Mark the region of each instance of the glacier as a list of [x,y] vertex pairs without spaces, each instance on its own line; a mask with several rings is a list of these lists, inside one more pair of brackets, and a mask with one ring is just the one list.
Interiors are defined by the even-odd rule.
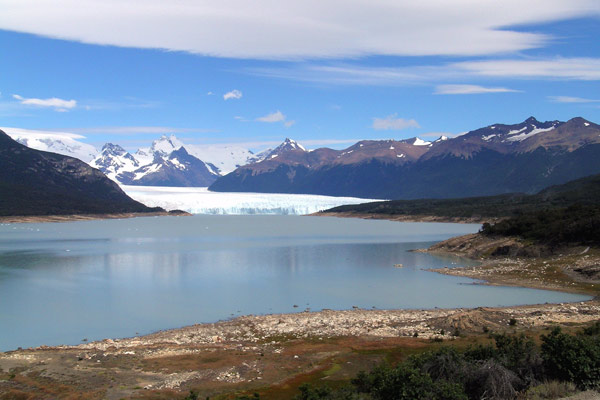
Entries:
[[167,210],[182,210],[195,214],[232,215],[263,215],[267,214],[276,215],[306,215],[341,205],[350,204],[356,204],[380,200],[349,197],[337,197],[317,195],[265,193],[227,192],[212,192],[204,187],[170,187],[148,186],[135,186],[121,185],[122,189],[132,198],[150,207],[161,207]]

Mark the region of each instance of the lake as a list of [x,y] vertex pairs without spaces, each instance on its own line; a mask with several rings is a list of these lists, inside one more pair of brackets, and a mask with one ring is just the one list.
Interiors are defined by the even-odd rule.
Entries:
[[[552,302],[582,301],[590,297],[542,290],[474,285],[472,280],[433,273],[422,269],[474,263],[467,260],[408,251],[454,236],[478,231],[479,224],[407,223],[371,220],[297,216],[224,216],[198,215],[191,217],[151,217],[131,219],[32,224],[0,224],[0,351],[40,345],[77,344],[83,339],[96,340],[112,337],[126,337],[202,322],[212,322],[245,314],[297,312],[307,309],[394,308],[472,307]],[[395,268],[394,264],[403,264],[405,268]]]

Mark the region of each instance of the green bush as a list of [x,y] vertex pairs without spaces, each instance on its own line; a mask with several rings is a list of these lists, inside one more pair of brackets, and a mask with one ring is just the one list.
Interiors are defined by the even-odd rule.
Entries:
[[[542,354],[546,373],[550,378],[565,381],[572,382],[582,389],[595,389],[600,388],[600,337],[598,334],[586,335],[585,331],[581,334],[576,336],[565,334],[557,327],[551,331],[549,335],[542,337]],[[588,332],[594,332],[593,329]]]
[[429,375],[403,362],[395,368],[387,367],[379,367],[369,374],[362,372],[352,381],[359,393],[369,393],[373,399],[382,400],[411,400],[415,399],[446,400],[466,400],[467,396],[463,391],[460,384],[452,383],[442,379],[434,381]]
[[445,346],[412,357],[396,366],[382,365],[369,372],[360,372],[350,386],[335,390],[325,387],[301,386],[297,400],[393,400],[414,399],[445,400],[488,399],[510,399],[522,396],[541,399],[556,393],[570,393],[573,384],[582,389],[600,389],[600,321],[577,335],[564,334],[557,328],[547,336],[543,336],[541,350],[532,339],[525,336],[500,334],[493,335],[494,344],[471,347],[462,352],[452,346]]

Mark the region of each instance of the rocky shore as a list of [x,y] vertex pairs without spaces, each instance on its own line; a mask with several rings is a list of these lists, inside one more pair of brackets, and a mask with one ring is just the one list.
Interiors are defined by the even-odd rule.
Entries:
[[[487,331],[537,330],[557,325],[578,325],[593,322],[600,314],[600,301],[497,308],[413,310],[361,310],[307,312],[258,316],[244,316],[229,321],[197,325],[126,339],[111,339],[74,346],[43,347],[0,353],[0,394],[28,393],[43,386],[48,394],[58,387],[83,397],[117,399],[151,393],[155,395],[182,393],[194,387],[205,388],[204,395],[282,385],[295,377],[319,373],[331,367],[333,359],[347,359],[343,369],[347,375],[356,372],[353,367],[363,369],[397,347],[423,347],[433,340],[461,340],[459,336],[481,335]],[[356,354],[367,350],[375,353],[365,359]]]
[[100,214],[83,214],[61,215],[49,215],[27,216],[8,216],[0,217],[0,223],[30,223],[53,222],[65,222],[91,220],[106,219],[119,219],[141,217],[166,216],[189,216],[193,215],[185,211],[175,210],[173,211],[163,211],[143,213],[122,213]]
[[550,251],[546,248],[532,245],[520,239],[511,237],[486,237],[480,234],[472,234],[449,239],[434,245],[430,248],[419,250],[433,253],[457,255],[479,260],[480,265],[467,267],[430,269],[431,271],[449,275],[467,277],[483,281],[488,284],[527,287],[562,291],[574,293],[582,293],[596,296],[600,295],[600,250],[584,246],[574,246],[561,248]]
[[470,218],[458,217],[451,217],[430,215],[402,214],[381,214],[369,213],[347,212],[329,212],[325,211],[311,214],[313,216],[321,216],[347,218],[375,219],[402,222],[432,222],[455,223],[475,223],[492,222],[497,219],[487,218],[474,217]]

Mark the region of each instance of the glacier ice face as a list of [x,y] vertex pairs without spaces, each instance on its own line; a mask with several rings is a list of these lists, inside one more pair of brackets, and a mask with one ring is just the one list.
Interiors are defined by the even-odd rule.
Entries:
[[132,198],[150,207],[158,206],[170,210],[180,209],[195,214],[236,215],[268,214],[283,215],[301,215],[310,214],[344,204],[357,204],[378,200],[347,197],[337,197],[313,195],[262,193],[251,193],[209,192],[207,188],[181,187],[133,186],[122,185],[123,190]]

